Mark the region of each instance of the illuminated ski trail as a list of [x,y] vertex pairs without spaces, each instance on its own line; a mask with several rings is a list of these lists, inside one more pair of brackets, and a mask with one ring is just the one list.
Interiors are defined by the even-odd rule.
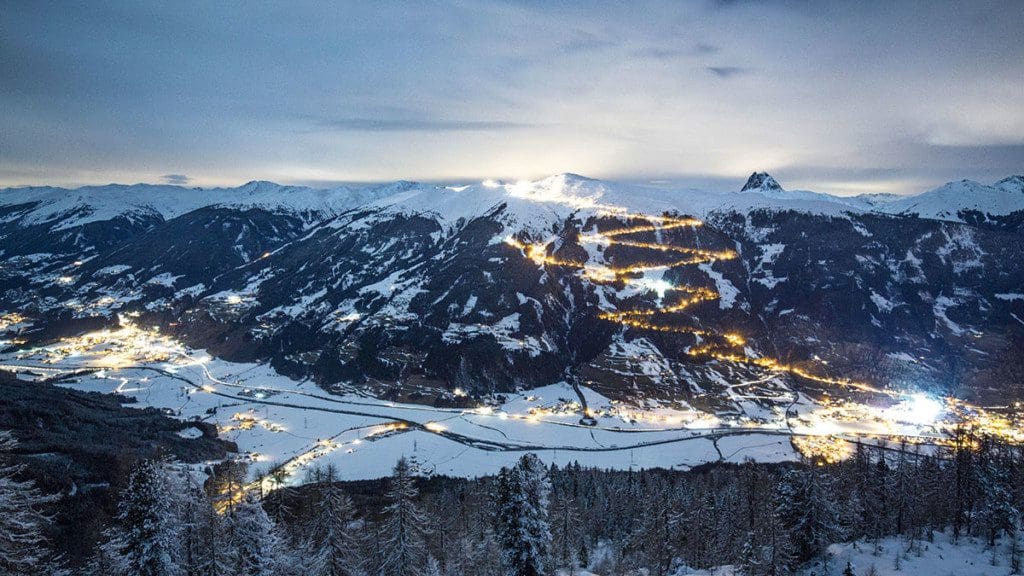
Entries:
[[[654,253],[684,255],[665,262],[638,262],[625,267],[563,259],[549,253],[550,243],[524,243],[511,236],[505,240],[508,244],[521,250],[526,256],[539,265],[577,268],[589,281],[599,284],[643,285],[644,279],[634,277],[638,274],[737,258],[738,254],[731,250],[710,250],[661,242],[648,242],[627,238],[638,234],[653,232],[660,238],[662,231],[680,228],[694,228],[704,225],[701,220],[685,217],[657,216],[630,212],[616,208],[603,215],[642,223],[622,227],[603,232],[580,234],[577,241],[581,244],[597,244],[605,247],[620,246],[650,251]],[[687,355],[756,366],[777,373],[787,373],[811,381],[899,398],[902,393],[881,389],[866,383],[844,378],[835,378],[813,373],[799,366],[789,365],[767,356],[751,357],[746,352],[747,339],[737,333],[722,333],[672,322],[657,321],[681,312],[698,304],[719,299],[719,293],[708,287],[665,284],[660,291],[682,294],[671,303],[615,312],[601,311],[598,318],[639,330],[689,334],[709,343],[688,347]]]

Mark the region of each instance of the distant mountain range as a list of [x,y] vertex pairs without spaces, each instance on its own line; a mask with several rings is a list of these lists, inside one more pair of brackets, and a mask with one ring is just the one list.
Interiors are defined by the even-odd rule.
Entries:
[[[530,182],[446,186],[406,183],[321,190],[254,181],[237,188],[202,189],[139,184],[67,189],[38,187],[0,190],[0,310],[19,311],[35,320],[33,339],[112,321],[128,311],[226,359],[270,361],[283,374],[401,399],[427,398],[438,389],[490,394],[576,378],[612,398],[736,409],[726,390],[735,381],[811,389],[818,384],[792,373],[773,373],[756,364],[693,354],[708,344],[706,334],[743,334],[737,353],[750,358],[769,356],[808,373],[990,398],[1024,398],[1024,176],[1013,176],[990,185],[961,180],[915,196],[872,195],[841,197],[808,191],[788,191],[766,173],[754,173],[741,191],[724,193],[631,186],[564,174]],[[716,293],[663,319],[690,332],[658,331],[607,320],[622,312],[665,309],[686,285]],[[668,257],[697,251],[724,255],[686,265]],[[701,218],[706,225],[671,227],[662,224],[685,215]],[[594,270],[642,266],[648,268],[607,279]],[[628,224],[630,244],[602,242]]]
[[665,206],[699,215],[721,210],[766,208],[789,209],[812,213],[844,211],[910,215],[941,220],[962,221],[961,213],[974,213],[991,218],[1024,210],[1024,175],[1010,176],[990,185],[967,180],[952,182],[918,195],[874,194],[839,196],[803,190],[787,191],[768,173],[756,172],[751,175],[739,194],[687,189],[658,189],[601,182],[572,174],[561,174],[534,182],[518,183],[491,182],[472,186],[441,186],[402,181],[381,185],[350,186],[322,189],[299,186],[285,186],[265,181],[252,181],[236,188],[189,188],[180,186],[148,184],[89,186],[73,189],[50,187],[24,187],[0,189],[0,206],[34,206],[30,212],[19,212],[23,224],[39,223],[60,218],[64,227],[112,219],[119,215],[130,217],[158,216],[166,220],[203,207],[216,206],[286,212],[315,219],[372,204],[378,206],[405,203],[411,195],[432,202],[434,195],[443,202],[463,203],[472,194],[474,207],[504,201],[506,194],[515,197],[515,189],[529,189],[535,197],[555,188],[565,187],[565,194],[612,203],[616,201],[639,201],[646,206]]

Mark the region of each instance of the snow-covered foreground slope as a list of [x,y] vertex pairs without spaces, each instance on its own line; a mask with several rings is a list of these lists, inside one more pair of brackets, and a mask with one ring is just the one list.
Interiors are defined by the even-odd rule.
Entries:
[[[996,543],[996,564],[992,563],[993,549],[974,538],[964,537],[955,543],[948,533],[934,532],[932,542],[924,541],[911,544],[903,537],[891,537],[882,539],[876,544],[872,542],[859,542],[836,544],[829,547],[829,558],[827,567],[820,561],[813,562],[799,572],[800,576],[841,575],[849,562],[855,576],[1014,576],[1021,573],[1012,570],[1006,561],[1010,544],[1005,538]],[[709,570],[699,570],[681,567],[671,576],[740,576],[744,573],[735,566],[724,566]],[[602,574],[589,573],[595,576],[606,576]]]
[[[904,538],[892,537],[881,540],[876,547],[873,542],[862,542],[839,544],[829,546],[830,564],[829,574],[841,574],[848,561],[857,576],[871,574],[872,568],[877,576],[997,576],[1019,574],[1011,569],[1007,562],[1010,544],[1005,537],[998,542],[994,551],[981,540],[965,536],[955,543],[949,533],[935,532],[931,543],[927,541],[911,543]],[[819,566],[807,568],[804,574],[823,573]]]

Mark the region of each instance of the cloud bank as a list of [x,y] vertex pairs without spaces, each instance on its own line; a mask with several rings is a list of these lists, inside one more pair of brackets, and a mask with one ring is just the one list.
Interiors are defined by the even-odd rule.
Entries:
[[755,169],[775,172],[786,185],[844,193],[875,191],[912,192],[960,176],[989,181],[1024,170],[1024,15],[1018,1],[814,3],[771,1],[604,3],[465,0],[447,3],[199,3],[186,10],[177,4],[98,1],[86,5],[4,2],[0,21],[0,185],[158,180],[182,171],[188,184],[234,184],[256,178],[283,181],[469,180],[488,177],[528,178],[566,170],[601,178],[736,182]]

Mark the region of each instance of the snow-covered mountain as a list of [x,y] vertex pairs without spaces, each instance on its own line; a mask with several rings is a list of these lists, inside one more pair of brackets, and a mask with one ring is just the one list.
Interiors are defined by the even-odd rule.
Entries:
[[[94,222],[110,220],[120,216],[130,218],[158,217],[167,220],[203,207],[218,206],[237,208],[255,208],[306,215],[312,218],[333,215],[401,190],[407,184],[400,182],[388,185],[358,188],[348,187],[321,189],[298,186],[285,186],[265,181],[252,181],[236,188],[188,188],[179,186],[151,184],[88,186],[71,190],[51,187],[33,187],[11,188],[0,191],[0,204],[9,210],[8,220],[16,219],[22,224],[39,224],[60,219],[59,230]],[[19,211],[16,207],[27,208]]]
[[[88,323],[116,321],[117,313],[131,312],[174,331],[188,342],[230,359],[269,361],[281,372],[331,385],[363,386],[376,395],[409,398],[440,388],[495,393],[577,378],[610,398],[691,404],[736,411],[727,383],[741,379],[766,387],[765,398],[813,381],[787,373],[768,373],[752,359],[769,358],[807,374],[927,388],[967,388],[975,394],[1023,395],[1024,301],[1024,203],[1020,176],[990,186],[956,183],[912,198],[840,197],[806,191],[787,191],[768,174],[755,173],[741,191],[717,193],[680,189],[656,190],[562,174],[535,181],[448,186],[412,183],[323,190],[255,182],[238,188],[203,190],[147,185],[91,187],[74,190],[27,188],[0,191],[0,310],[21,312],[50,334]],[[728,354],[690,353],[717,347],[730,346]],[[689,225],[686,215],[705,219],[705,226]],[[694,302],[673,310],[689,294]]]
[[1024,176],[1011,176],[989,186],[965,179],[911,197],[886,194],[839,196],[804,190],[786,190],[770,174],[755,171],[738,193],[719,193],[689,189],[655,189],[594,180],[573,174],[560,174],[539,180],[510,183],[489,181],[469,186],[445,186],[400,182],[371,186],[343,186],[327,189],[281,185],[264,181],[252,181],[236,188],[194,188],[151,184],[88,186],[75,189],[48,187],[28,187],[0,189],[0,206],[4,207],[4,219],[25,225],[60,220],[60,229],[119,217],[158,217],[167,220],[203,207],[257,208],[274,212],[288,212],[313,218],[331,216],[359,207],[370,209],[388,206],[395,212],[429,212],[451,221],[481,216],[500,203],[510,203],[509,213],[522,214],[524,221],[545,215],[563,218],[571,211],[606,206],[627,206],[636,211],[680,210],[699,216],[729,210],[769,208],[819,213],[848,211],[911,215],[927,218],[960,221],[959,212],[972,211],[999,217],[1024,209]]
[[1003,216],[1024,210],[1024,176],[1017,175],[1006,178],[992,185],[985,185],[969,180],[948,183],[936,189],[918,195],[902,198],[880,206],[878,211],[893,214],[915,215],[922,218],[961,221],[970,213],[977,213],[984,217]]

